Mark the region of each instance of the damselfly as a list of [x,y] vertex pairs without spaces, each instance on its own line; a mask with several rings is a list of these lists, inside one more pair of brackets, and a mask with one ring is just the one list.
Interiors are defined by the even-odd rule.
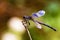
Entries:
[[[29,20],[31,20],[35,23],[37,28],[41,29],[42,27],[40,26],[43,25],[50,28],[55,31],[56,31],[56,29],[48,25],[38,21],[33,18],[37,18],[42,16],[46,13],[45,12],[44,10],[40,10],[40,11],[34,13],[30,16],[23,16],[24,21],[22,22],[23,24],[26,29],[26,31],[27,31],[30,38],[30,40],[32,40],[32,38],[29,31],[27,25],[26,27],[27,22],[30,26],[30,24]],[[42,25],[40,25],[40,24],[41,24]]]

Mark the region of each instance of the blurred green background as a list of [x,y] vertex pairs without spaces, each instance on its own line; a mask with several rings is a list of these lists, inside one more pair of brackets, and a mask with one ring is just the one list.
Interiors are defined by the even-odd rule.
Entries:
[[[0,0],[0,39],[1,37],[1,33],[2,35],[4,31],[9,31],[7,29],[9,28],[6,26],[7,22],[10,18],[15,16],[21,18],[25,15],[30,15],[34,12],[37,12],[39,10],[45,10],[46,12],[47,13],[43,16],[39,18],[36,19],[39,21],[41,21],[52,26],[54,29],[55,27],[57,31],[54,31],[49,28],[48,28],[44,26],[41,26],[44,28],[40,29],[38,29],[34,26],[35,24],[31,21],[30,23],[32,24],[28,27],[32,27],[33,28],[29,28],[31,35],[33,39],[34,40],[60,40],[60,0]],[[29,40],[28,34],[25,32],[26,33],[22,34],[21,38],[22,36],[22,40]]]

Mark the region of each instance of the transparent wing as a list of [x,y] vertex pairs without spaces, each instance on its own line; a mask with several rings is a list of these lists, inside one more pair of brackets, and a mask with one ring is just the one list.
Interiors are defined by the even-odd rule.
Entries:
[[46,13],[45,12],[44,10],[41,10],[37,12],[32,14],[33,19],[34,18],[37,18],[42,16]]
[[[41,10],[37,12],[32,14],[33,19],[34,18],[37,18],[42,16],[46,13],[45,12],[44,10]],[[34,20],[36,27],[40,29],[42,28],[40,24]]]
[[36,27],[40,29],[42,29],[42,27],[39,23],[35,22]]

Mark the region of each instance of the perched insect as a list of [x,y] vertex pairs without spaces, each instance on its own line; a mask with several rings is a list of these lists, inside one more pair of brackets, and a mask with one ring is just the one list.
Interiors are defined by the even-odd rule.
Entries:
[[[31,20],[35,23],[37,28],[41,29],[42,27],[40,26],[43,25],[50,28],[55,31],[56,31],[56,29],[48,25],[38,21],[33,18],[37,18],[42,16],[46,13],[45,12],[44,10],[41,10],[37,12],[32,14],[31,16],[23,16],[24,21],[22,22],[27,31],[30,38],[30,40],[32,40],[32,38],[29,31],[27,25],[26,27],[27,22],[30,26],[29,20]],[[42,25],[40,25],[40,24],[41,24]]]

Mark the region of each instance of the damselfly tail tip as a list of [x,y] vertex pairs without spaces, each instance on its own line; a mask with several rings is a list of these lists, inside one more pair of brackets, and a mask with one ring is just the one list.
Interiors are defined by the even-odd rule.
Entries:
[[52,29],[55,31],[56,31],[56,29]]

